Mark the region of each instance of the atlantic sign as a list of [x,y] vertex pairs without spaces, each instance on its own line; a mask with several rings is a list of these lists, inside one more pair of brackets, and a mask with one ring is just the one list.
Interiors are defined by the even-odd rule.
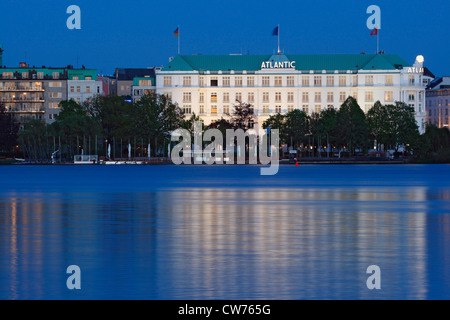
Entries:
[[262,62],[261,69],[295,69],[295,61],[289,62],[291,61],[268,61],[266,62]]

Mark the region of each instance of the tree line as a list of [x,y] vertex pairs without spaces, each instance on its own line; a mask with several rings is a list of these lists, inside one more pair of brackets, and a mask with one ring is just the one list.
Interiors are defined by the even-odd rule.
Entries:
[[[0,106],[0,150],[3,154],[22,153],[24,157],[47,157],[57,149],[63,155],[69,159],[74,155],[84,153],[105,155],[108,146],[113,146],[115,158],[124,155],[131,145],[133,149],[133,156],[166,156],[171,132],[178,128],[184,128],[192,131],[194,122],[202,119],[194,114],[186,119],[181,108],[166,96],[152,93],[131,104],[121,97],[109,96],[98,96],[86,103],[78,104],[74,100],[60,102],[61,111],[52,124],[46,125],[43,121],[33,120],[25,124],[24,130],[19,132],[19,125],[13,115]],[[281,143],[293,149],[302,151],[311,156],[324,156],[333,151],[352,157],[359,154],[367,154],[368,150],[376,149],[378,153],[390,149],[398,151],[401,147],[418,160],[446,162],[450,160],[450,134],[447,128],[439,129],[432,125],[427,125],[425,134],[420,135],[414,116],[414,109],[400,102],[390,105],[382,105],[379,101],[365,114],[354,98],[350,97],[337,110],[332,107],[310,115],[297,109],[285,114],[274,114],[261,124],[263,128],[279,129]],[[226,129],[240,129],[247,130],[256,125],[256,116],[252,105],[237,101],[230,115],[203,127],[204,130],[211,128],[219,129],[225,135]]]

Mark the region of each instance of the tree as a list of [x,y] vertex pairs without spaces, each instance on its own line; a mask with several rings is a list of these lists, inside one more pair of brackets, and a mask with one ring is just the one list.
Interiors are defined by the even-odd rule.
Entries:
[[54,123],[50,124],[51,130],[55,135],[68,139],[66,138],[89,136],[101,135],[101,129],[98,122],[94,121],[92,117],[88,115],[84,107],[78,104],[72,99],[69,101],[61,101],[60,106],[61,110]]
[[377,150],[379,150],[379,145],[387,145],[390,140],[391,126],[390,113],[387,107],[382,105],[380,101],[377,101],[372,108],[368,111],[367,116],[367,122],[369,127],[370,133],[370,137],[377,141]]
[[17,143],[18,135],[19,128],[20,126],[13,114],[9,113],[3,105],[0,105],[0,151],[8,153],[12,152],[14,147]]
[[309,119],[308,115],[304,112],[297,109],[290,112],[285,116],[284,131],[284,135],[288,143],[293,143],[292,147],[296,146],[298,148],[303,143],[310,131],[309,123]]
[[397,152],[400,146],[410,147],[416,144],[420,135],[417,124],[415,118],[415,112],[414,108],[402,102],[396,102],[396,104],[387,106],[389,115],[390,127],[391,127],[390,134],[390,141],[393,146]]
[[184,115],[181,109],[178,105],[173,103],[167,96],[154,93],[150,93],[143,96],[140,101],[134,103],[133,107],[131,136],[137,137],[150,142],[154,143],[154,147],[151,149],[155,150],[155,155],[159,145],[163,145],[170,140],[171,132],[183,126]]
[[234,110],[232,114],[232,118],[231,123],[232,121],[234,129],[242,129],[246,131],[253,128],[255,121],[255,117],[253,105],[237,101],[237,103],[234,107]]
[[342,105],[337,114],[337,127],[336,138],[337,144],[341,147],[347,146],[351,153],[354,154],[356,149],[366,149],[369,142],[369,129],[365,119],[365,115],[355,99],[353,97],[349,97]]
[[122,97],[110,96],[107,97],[103,96],[97,96],[84,106],[88,115],[92,117],[98,127],[101,128],[102,134],[106,140],[126,138],[130,138],[132,134],[133,123],[132,118],[133,106]]
[[414,151],[415,158],[421,161],[432,162],[450,162],[450,130],[447,128],[439,128],[432,124],[428,124],[426,127],[426,131],[423,135],[419,137],[419,141]]

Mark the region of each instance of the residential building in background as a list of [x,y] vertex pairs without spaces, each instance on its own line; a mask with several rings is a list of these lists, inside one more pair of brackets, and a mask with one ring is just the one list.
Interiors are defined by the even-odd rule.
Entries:
[[273,55],[223,55],[219,56],[195,55],[180,55],[171,60],[162,70],[156,72],[156,91],[160,94],[166,94],[183,109],[187,116],[193,113],[200,116],[207,125],[222,118],[228,118],[237,100],[254,106],[256,118],[255,129],[262,129],[262,124],[269,116],[279,113],[286,113],[295,109],[303,110],[308,114],[317,113],[327,108],[338,108],[350,95],[356,99],[365,113],[378,101],[384,104],[393,104],[397,101],[405,102],[414,108],[416,119],[420,132],[424,133],[426,120],[423,57],[419,55],[412,66],[397,55],[380,54],[328,55],[293,55],[275,54]]
[[18,68],[13,68],[3,67],[0,63],[0,103],[5,106],[7,111],[13,113],[20,123],[22,130],[25,123],[34,119],[38,119],[51,124],[60,111],[60,103],[65,100],[73,99],[80,103],[84,102],[97,94],[102,94],[101,82],[97,81],[97,71],[93,69],[75,69],[71,66],[59,68],[29,66],[26,62],[21,62]]
[[116,92],[117,96],[123,97],[131,101],[132,99],[132,90],[134,83],[134,79],[136,78],[155,77],[156,71],[162,69],[159,67],[153,67],[151,68],[116,68],[115,75],[117,91]]
[[139,101],[142,97],[143,96],[150,93],[155,93],[156,91],[156,77],[152,77],[148,76],[149,77],[142,77],[134,78],[133,82],[132,93],[132,98],[133,102],[135,102]]
[[426,95],[426,99],[427,119],[428,123],[433,124],[440,128],[445,127],[449,128],[450,116],[449,117],[450,99],[450,76],[446,76],[437,78],[432,82],[431,82],[427,88]]
[[72,99],[79,104],[81,104],[88,101],[97,95],[103,95],[103,82],[97,79],[97,70],[91,69],[86,69],[68,69],[68,82],[67,80],[68,95],[67,93],[68,100]]

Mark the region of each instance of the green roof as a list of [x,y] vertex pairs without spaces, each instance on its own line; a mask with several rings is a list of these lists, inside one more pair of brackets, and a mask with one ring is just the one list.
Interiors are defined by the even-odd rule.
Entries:
[[[295,69],[299,71],[319,71],[326,70],[330,71],[365,70],[394,70],[400,67],[410,67],[408,63],[397,55],[355,54],[337,54],[333,55],[285,55],[289,61],[295,61]],[[276,56],[268,55],[178,55],[161,70],[164,71],[197,71],[201,72],[208,71],[256,71],[261,70],[262,63],[274,58]]]
[[73,77],[78,77],[78,80],[85,80],[86,77],[91,77],[91,80],[97,80],[97,70],[93,69],[68,69],[68,78],[69,80],[73,80]]

